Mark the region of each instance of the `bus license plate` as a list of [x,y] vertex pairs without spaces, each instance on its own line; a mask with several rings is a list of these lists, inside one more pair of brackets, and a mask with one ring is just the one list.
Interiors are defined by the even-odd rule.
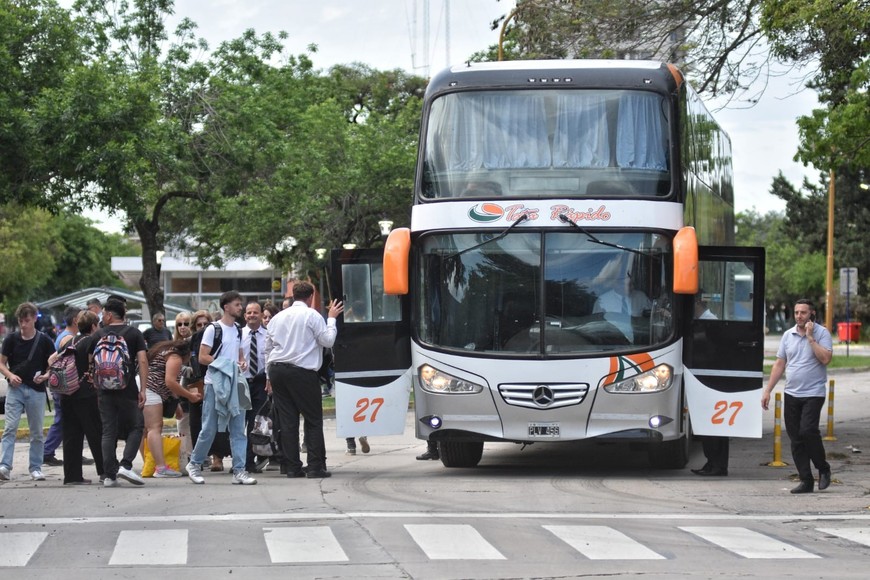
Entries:
[[540,438],[556,438],[560,437],[560,428],[559,423],[530,423],[528,429],[529,437]]

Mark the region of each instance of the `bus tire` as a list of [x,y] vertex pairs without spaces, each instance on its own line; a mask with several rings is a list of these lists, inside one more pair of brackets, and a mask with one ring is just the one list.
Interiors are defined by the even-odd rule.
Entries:
[[650,443],[648,452],[649,460],[652,467],[658,469],[682,469],[687,465],[689,457],[689,437],[685,435],[676,440],[672,441]]
[[475,467],[481,459],[483,450],[483,442],[466,442],[446,441],[439,443],[439,447],[441,462],[446,467]]

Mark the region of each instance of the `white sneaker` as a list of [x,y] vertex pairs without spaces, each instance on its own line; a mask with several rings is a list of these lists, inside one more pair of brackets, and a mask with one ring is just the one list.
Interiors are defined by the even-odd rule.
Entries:
[[0,480],[2,480],[7,481],[11,479],[11,473],[10,469],[4,466],[0,466]]
[[110,477],[105,477],[103,481],[103,485],[105,488],[118,487],[120,486],[119,482],[115,479],[109,478]]
[[158,478],[177,478],[182,477],[182,473],[167,466],[163,466],[155,469],[153,477]]
[[257,483],[257,480],[251,476],[247,471],[241,471],[233,474],[232,484],[249,485],[253,485]]
[[118,471],[117,476],[133,484],[138,485],[144,485],[144,481],[141,476],[131,469],[128,469],[120,466]]
[[32,480],[37,481],[45,481],[46,479],[44,474],[38,469],[31,471],[30,475]]
[[196,464],[191,461],[187,464],[186,469],[189,478],[193,483],[198,484],[204,484],[205,480],[201,472],[201,466]]
[[356,449],[354,448],[348,448],[345,453],[345,455],[352,456],[356,455]]
[[361,449],[363,454],[366,454],[370,452],[370,446],[367,440],[367,437],[361,437],[359,438]]

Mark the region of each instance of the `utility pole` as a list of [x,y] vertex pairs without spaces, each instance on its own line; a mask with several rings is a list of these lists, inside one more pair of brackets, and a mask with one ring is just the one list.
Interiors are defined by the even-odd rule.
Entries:
[[833,296],[834,244],[834,218],[835,196],[835,172],[832,168],[829,173],[830,179],[829,185],[827,245],[826,289],[825,326],[829,331],[833,333],[833,309],[834,311]]

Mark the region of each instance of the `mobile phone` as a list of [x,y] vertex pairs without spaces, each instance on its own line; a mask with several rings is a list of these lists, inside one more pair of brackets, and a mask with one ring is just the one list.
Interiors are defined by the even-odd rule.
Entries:
[[810,321],[815,322],[816,318],[815,313],[811,313],[810,317]]

